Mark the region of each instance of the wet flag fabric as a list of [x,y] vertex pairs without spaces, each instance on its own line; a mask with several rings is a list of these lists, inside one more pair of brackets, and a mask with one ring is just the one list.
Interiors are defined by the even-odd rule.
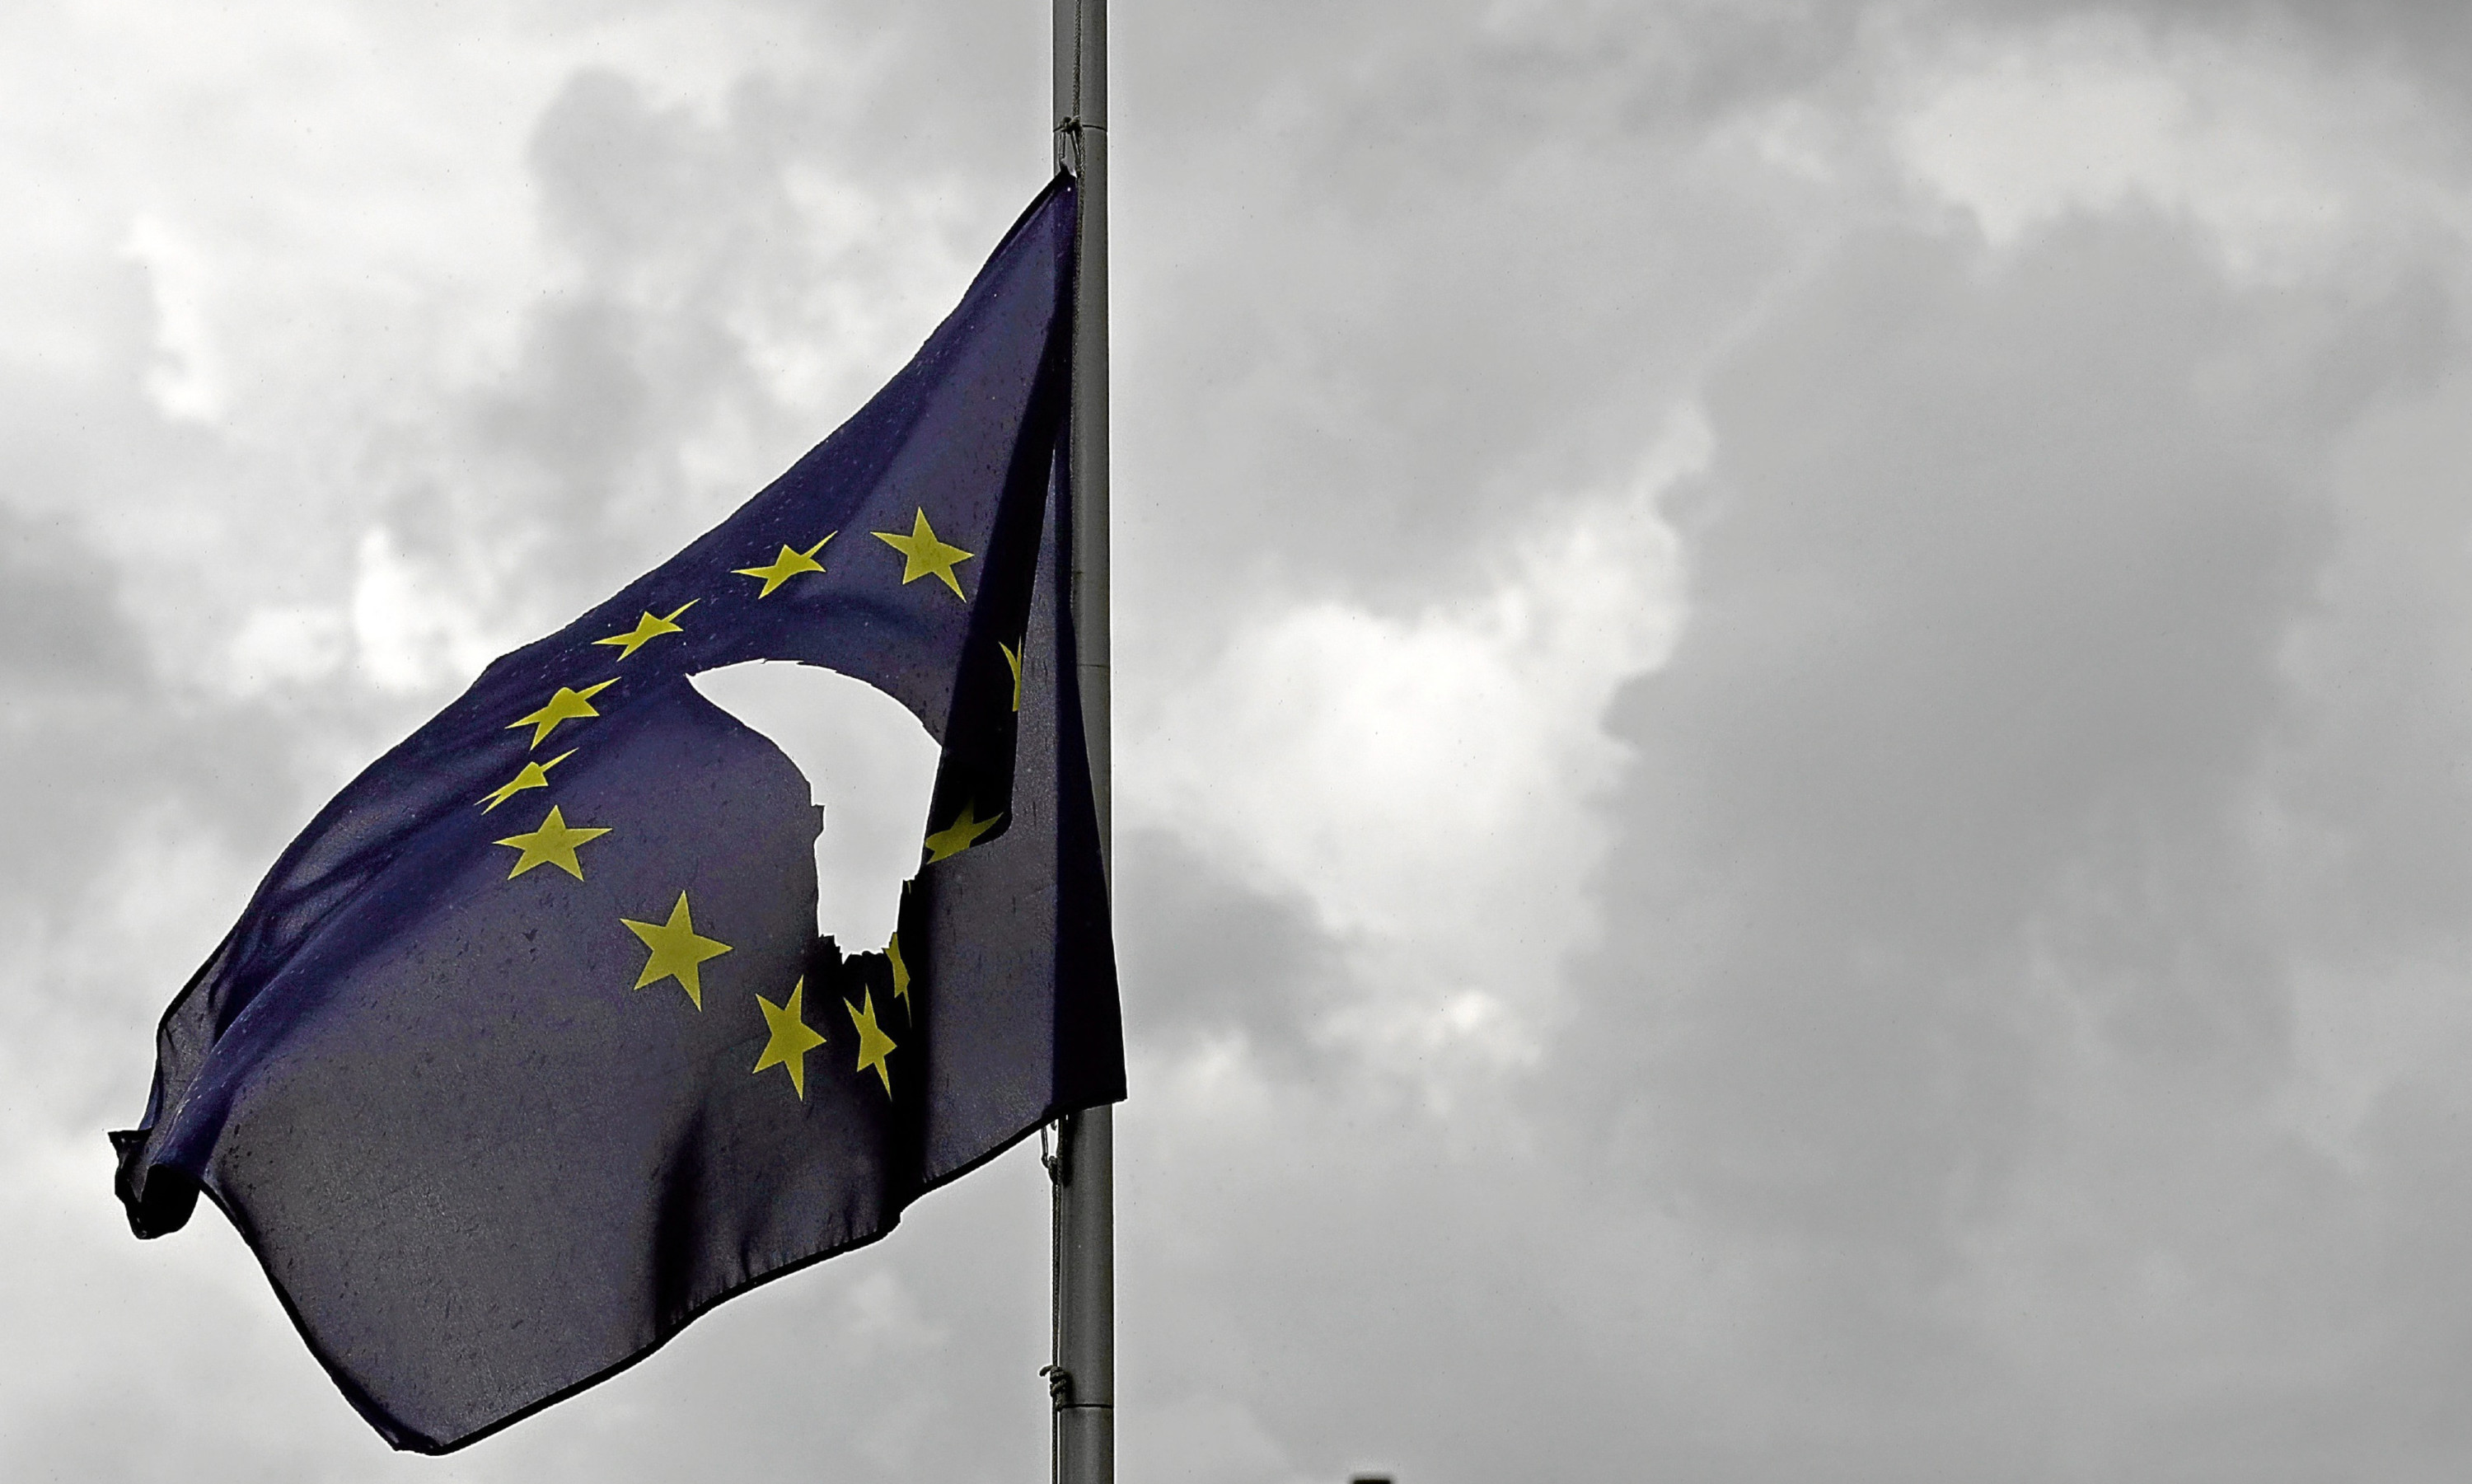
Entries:
[[[163,1017],[154,1083],[140,1128],[116,1134],[119,1194],[141,1237],[180,1228],[202,1191],[244,1234],[307,1342],[355,1406],[398,1448],[445,1452],[630,1365],[722,1299],[887,1233],[906,1204],[1065,1112],[1121,1098],[1125,1080],[1107,913],[1067,610],[1059,448],[1069,380],[1072,183],[1060,176],[1031,206],[919,355],[856,417],[721,525],[558,634],[498,659],[452,705],[350,783],[281,855],[234,927]],[[817,814],[796,767],[688,684],[691,673],[759,658],[826,665],[902,701],[942,747],[921,855],[890,943],[844,946],[815,933]]]

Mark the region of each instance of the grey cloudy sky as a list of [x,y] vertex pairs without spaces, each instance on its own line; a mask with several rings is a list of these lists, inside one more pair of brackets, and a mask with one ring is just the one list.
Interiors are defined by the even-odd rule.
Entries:
[[[1282,1484],[1382,1466],[1409,1480],[2457,1480],[2472,1463],[2472,21],[2445,4],[1613,0],[1119,5],[1114,20],[1119,928],[1135,1092],[1119,1124],[1123,1476]],[[725,1306],[624,1377],[443,1462],[391,1456],[332,1390],[220,1218],[141,1246],[122,1225],[101,1132],[139,1113],[154,1018],[314,807],[503,650],[551,629],[704,528],[838,422],[914,349],[1046,170],[1044,4],[23,2],[0,23],[0,1476],[70,1480],[1027,1479],[1044,1472],[1045,1189],[1023,1152],[920,1204],[895,1238]]]

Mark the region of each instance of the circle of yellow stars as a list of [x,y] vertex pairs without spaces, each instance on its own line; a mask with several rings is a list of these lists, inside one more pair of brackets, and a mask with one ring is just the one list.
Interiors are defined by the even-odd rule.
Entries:
[[[674,982],[697,1013],[703,1008],[702,966],[734,950],[733,945],[698,930],[689,893],[681,889],[662,922],[619,918],[647,952],[633,990]],[[759,1074],[777,1066],[787,1074],[795,1096],[804,1101],[806,1057],[830,1043],[826,1033],[807,1022],[802,975],[780,1003],[754,993],[768,1035],[751,1071]],[[571,824],[559,804],[552,804],[535,828],[492,842],[517,852],[505,879],[517,879],[544,865],[580,881],[585,878],[584,848],[613,832],[612,826]],[[963,604],[969,601],[957,571],[977,555],[942,539],[923,507],[915,507],[911,530],[868,533],[903,557],[902,586],[933,577]],[[619,682],[616,676],[579,688],[559,684],[540,706],[506,725],[505,730],[531,730],[525,751],[536,751],[565,725],[599,718],[594,700]],[[898,1046],[880,1019],[869,989],[858,1002],[842,1001],[857,1041],[853,1072],[873,1072],[889,1097],[893,1087],[890,1059]],[[770,598],[796,578],[827,572],[820,555],[839,533],[830,531],[803,549],[782,543],[770,562],[731,570],[759,584],[755,599]],[[664,614],[644,610],[630,629],[590,641],[617,651],[614,662],[623,663],[652,642],[687,632],[681,619],[702,600],[694,596]],[[956,817],[924,837],[926,865],[963,853],[996,826],[1002,815],[981,820],[967,802]],[[545,759],[526,758],[510,780],[480,799],[483,813],[493,812],[518,794],[553,787],[552,771],[577,754],[573,747]],[[913,980],[895,934],[887,945],[895,994],[906,1012]],[[1023,658],[1018,646],[998,644],[1010,673],[1012,709],[1020,709]]]

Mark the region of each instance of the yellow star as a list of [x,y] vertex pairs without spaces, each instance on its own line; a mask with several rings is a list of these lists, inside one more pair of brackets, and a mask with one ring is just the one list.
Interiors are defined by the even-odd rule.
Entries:
[[859,1056],[855,1070],[863,1072],[871,1068],[876,1071],[887,1093],[891,1095],[890,1073],[886,1058],[897,1045],[877,1024],[871,1002],[871,991],[864,993],[864,1007],[844,1001],[860,1038]]
[[520,856],[509,873],[510,880],[541,864],[555,864],[579,880],[584,879],[577,852],[578,847],[611,831],[605,827],[569,827],[563,820],[561,809],[554,804],[537,830],[493,842],[498,845],[518,849]]
[[964,807],[949,827],[927,835],[925,842],[929,864],[946,859],[969,848],[1000,821],[1002,814],[986,820],[978,820],[974,814],[974,805],[966,802]]
[[909,997],[912,976],[902,957],[896,932],[890,937],[887,949],[892,975],[894,993],[903,1004],[906,1013],[910,1010]]
[[700,965],[702,961],[733,950],[730,945],[695,933],[687,893],[681,891],[667,923],[657,925],[622,919],[622,923],[632,931],[650,950],[650,958],[632,988],[640,990],[666,978],[676,978],[697,1008],[701,1009]]
[[960,562],[972,559],[973,554],[942,542],[936,534],[920,507],[916,512],[913,532],[907,536],[883,532],[870,533],[904,555],[906,562],[902,584],[906,585],[930,574],[940,578],[956,596],[966,599],[953,570]]
[[620,647],[619,658],[622,661],[654,637],[683,632],[676,620],[699,600],[692,599],[665,617],[657,616],[648,610],[642,613],[636,626],[630,632],[595,640],[594,645]]
[[579,691],[561,685],[542,707],[510,724],[506,730],[517,730],[530,725],[535,729],[529,748],[536,748],[555,728],[565,720],[597,717],[600,713],[589,704],[590,699],[616,682],[613,678]]
[[527,761],[513,779],[485,797],[485,813],[492,811],[515,793],[548,786],[547,771],[575,754],[571,750],[546,762]]
[[759,599],[770,596],[774,590],[791,578],[805,572],[821,572],[825,570],[816,559],[817,554],[838,532],[828,535],[802,553],[785,544],[781,546],[774,562],[767,566],[734,570],[737,574],[761,579],[764,585],[758,594]]
[[1021,706],[1022,662],[1019,651],[999,641],[999,647],[1010,670],[1012,685],[1011,709],[1017,713]]
[[826,1037],[803,1023],[802,1007],[803,978],[796,983],[784,1005],[775,1005],[758,993],[756,997],[769,1026],[770,1038],[752,1070],[757,1074],[774,1065],[782,1065],[788,1072],[797,1095],[803,1101],[803,1058],[810,1050],[826,1043]]

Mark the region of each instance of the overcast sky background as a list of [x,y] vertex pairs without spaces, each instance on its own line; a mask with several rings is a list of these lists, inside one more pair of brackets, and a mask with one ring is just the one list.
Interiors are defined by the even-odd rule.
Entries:
[[[2143,5],[1720,0],[1120,5],[1113,25],[1119,930],[1134,1081],[1120,1125],[1121,1458],[1127,1481],[1483,1480],[2457,1480],[2472,1457],[2472,12],[2429,0]],[[829,430],[907,358],[1047,171],[1045,4],[18,0],[0,16],[0,1475],[21,1480],[1032,1480],[1045,1475],[1045,1185],[1024,1150],[919,1205],[894,1238],[724,1306],[629,1375],[444,1462],[391,1456],[326,1381],[222,1219],[140,1245],[111,1200],[105,1131],[140,1113],[155,1017],[316,805],[506,649],[549,631],[705,528]]]

